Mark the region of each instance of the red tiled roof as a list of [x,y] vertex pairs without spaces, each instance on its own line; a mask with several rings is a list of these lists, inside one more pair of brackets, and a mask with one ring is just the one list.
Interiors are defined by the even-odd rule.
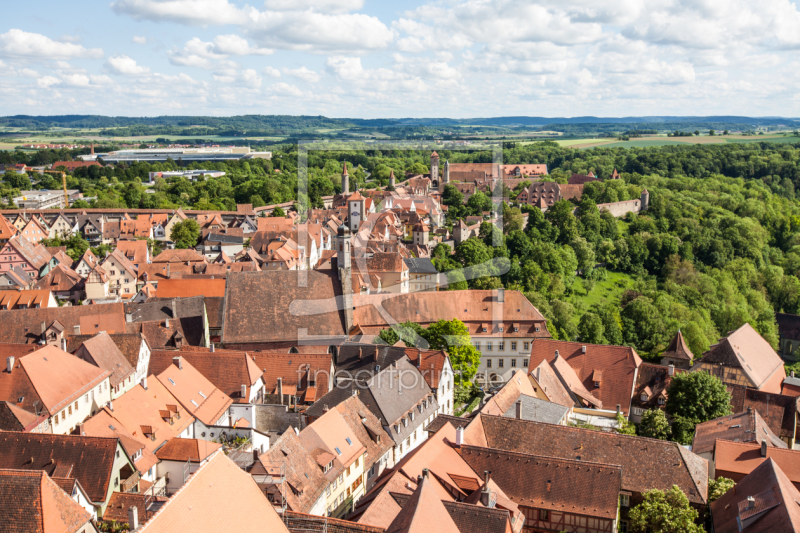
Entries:
[[723,471],[729,474],[746,475],[753,471],[759,465],[766,460],[771,458],[777,463],[792,482],[800,487],[800,451],[768,446],[766,450],[766,457],[762,456],[762,448],[759,444],[734,442],[725,440],[716,440],[714,450],[714,461],[717,472]]
[[3,508],[0,512],[3,530],[16,533],[74,533],[80,531],[90,521],[91,516],[81,505],[76,502],[42,471],[28,471],[9,469],[2,469],[0,473],[0,499],[3,503]]
[[270,503],[256,484],[252,476],[244,471],[222,453],[217,452],[189,478],[188,482],[138,531],[145,533],[173,533],[177,531],[191,531],[195,533],[213,533],[221,531],[268,531],[272,533],[288,533],[288,530]]
[[0,468],[34,471],[43,471],[54,477],[72,477],[77,479],[93,502],[105,502],[112,479],[118,440],[114,438],[105,438],[71,435],[57,435],[41,433],[2,432],[0,436]]
[[187,461],[197,463],[204,461],[216,451],[221,448],[221,444],[203,440],[196,439],[172,438],[162,447],[156,452],[156,456],[163,461],[178,461],[184,463]]
[[767,445],[782,448],[787,448],[786,444],[776,435],[772,431],[764,420],[756,410],[750,410],[718,418],[699,424],[695,428],[692,449],[694,453],[699,454],[713,451],[715,443],[718,439],[737,442],[761,444],[762,441],[766,441]]
[[70,172],[78,168],[84,167],[101,166],[97,161],[55,161],[51,166],[52,169],[57,169],[62,166],[65,167],[67,172]]
[[225,279],[166,279],[158,283],[157,292],[156,297],[161,298],[190,297],[194,296],[225,297]]
[[434,487],[435,481],[432,481],[426,470],[421,481],[406,503],[386,530],[386,533],[428,533],[433,523],[437,532],[446,533],[460,533],[449,513],[445,508],[438,493]]
[[[534,368],[546,359],[552,367],[556,362],[556,351],[575,372],[584,390],[601,401],[604,408],[613,410],[617,404],[627,417],[631,401],[630,393],[633,389],[636,370],[641,364],[641,360],[633,348],[624,346],[593,345],[576,342],[557,341],[549,339],[538,338],[532,342],[530,367]],[[595,370],[602,370],[604,377],[599,387],[595,387],[595,382],[592,377]],[[573,392],[580,394],[573,386]]]
[[[175,398],[196,418],[207,426],[216,425],[232,402],[231,398],[215,386],[198,371],[187,361],[181,358],[181,369],[177,364],[173,364],[163,370],[157,377]],[[180,358],[180,352],[175,356]]]

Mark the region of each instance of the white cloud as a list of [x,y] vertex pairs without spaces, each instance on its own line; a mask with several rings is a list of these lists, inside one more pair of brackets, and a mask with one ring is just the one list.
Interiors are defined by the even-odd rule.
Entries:
[[60,83],[60,81],[58,78],[51,76],[44,76],[37,79],[37,85],[42,88],[47,88],[53,85]]
[[251,46],[247,40],[237,35],[219,35],[209,42],[205,42],[196,37],[187,42],[181,50],[172,50],[169,54],[169,59],[172,64],[180,66],[190,66],[208,69],[220,67],[218,62],[232,56],[261,55],[268,55],[274,52],[270,49]]
[[265,0],[265,6],[270,10],[280,11],[301,10],[311,9],[319,12],[338,13],[357,11],[363,7],[364,0]]
[[157,22],[174,22],[189,25],[203,26],[214,25],[239,24],[246,22],[248,15],[246,10],[240,9],[226,0],[117,0],[110,5],[117,14],[126,15],[138,20],[149,20]]
[[298,78],[311,83],[315,83],[320,80],[320,76],[318,73],[311,70],[303,66],[303,67],[292,69],[285,68],[282,70],[283,74]]
[[293,85],[281,82],[268,86],[268,91],[277,96],[298,97],[303,96],[303,92],[300,89]]
[[133,76],[140,76],[148,74],[151,70],[147,67],[138,65],[134,59],[126,55],[118,54],[108,58],[105,67],[110,71],[117,74]]
[[145,36],[133,36],[131,41],[137,44],[146,44],[147,42],[147,37]]
[[266,75],[276,78],[277,78],[281,77],[281,73],[279,69],[272,67],[268,66],[264,68],[262,72]]
[[0,36],[0,55],[11,57],[39,59],[66,59],[84,57],[97,58],[103,55],[102,49],[97,48],[89,49],[77,44],[55,41],[41,34],[27,32],[17,29],[12,29]]

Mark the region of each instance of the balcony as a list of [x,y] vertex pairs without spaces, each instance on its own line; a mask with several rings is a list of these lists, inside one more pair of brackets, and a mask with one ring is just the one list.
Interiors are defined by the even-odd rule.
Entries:
[[141,476],[139,472],[133,472],[135,473],[121,483],[121,492],[127,493],[128,492],[138,492],[138,484],[140,480]]

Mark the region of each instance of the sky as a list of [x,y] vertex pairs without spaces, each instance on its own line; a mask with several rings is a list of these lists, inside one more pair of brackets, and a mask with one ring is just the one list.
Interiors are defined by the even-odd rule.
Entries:
[[446,0],[256,0],[252,2],[233,0],[38,0],[34,2],[5,2],[0,28],[0,115],[98,114],[123,116],[277,114],[370,118],[413,117],[572,116],[727,115],[798,117],[800,108],[800,5],[788,0]]

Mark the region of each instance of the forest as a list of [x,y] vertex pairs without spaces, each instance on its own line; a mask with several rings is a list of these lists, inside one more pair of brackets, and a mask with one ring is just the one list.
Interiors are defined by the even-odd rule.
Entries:
[[[656,356],[680,328],[694,353],[701,354],[722,335],[748,321],[775,347],[778,340],[774,312],[800,313],[800,206],[796,192],[800,184],[800,145],[761,143],[574,150],[549,142],[520,145],[508,144],[502,155],[504,163],[547,163],[550,173],[547,179],[563,182],[572,174],[590,172],[607,179],[616,167],[623,179],[587,183],[576,216],[573,203],[561,201],[543,214],[537,209],[514,206],[515,191],[505,191],[508,204],[501,206],[504,216],[503,230],[484,223],[479,237],[467,240],[452,251],[442,244],[433,251],[435,265],[449,275],[451,289],[508,287],[521,289],[546,317],[553,337],[634,346],[643,358]],[[273,151],[273,159],[202,165],[227,172],[226,176],[192,183],[182,178],[158,179],[150,189],[142,185],[150,171],[178,168],[177,163],[79,168],[68,179],[68,187],[80,189],[91,200],[86,206],[234,209],[236,203],[252,203],[256,206],[297,200],[297,145],[282,145]],[[300,207],[320,205],[321,196],[339,192],[342,163],[347,162],[352,182],[364,188],[388,184],[389,173],[428,172],[429,150],[397,150],[343,149],[308,153],[309,190]],[[618,219],[598,211],[595,204],[639,197],[643,187],[651,193],[648,211]],[[478,193],[465,204],[448,190],[443,199],[453,209],[447,220],[491,209],[491,197]],[[7,171],[0,186],[0,195],[8,203],[17,190],[30,187],[26,177]],[[440,156],[451,161],[491,161],[491,152],[439,150]],[[5,153],[5,160],[48,158],[46,150],[40,154]],[[36,187],[57,188],[56,180],[44,176]],[[528,212],[527,224],[523,224],[522,212]]]

